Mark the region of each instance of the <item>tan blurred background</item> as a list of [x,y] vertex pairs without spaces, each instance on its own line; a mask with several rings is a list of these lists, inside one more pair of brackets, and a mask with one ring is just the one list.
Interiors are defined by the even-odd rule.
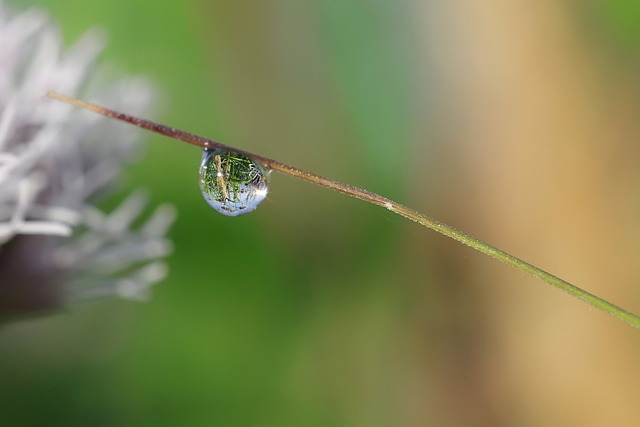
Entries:
[[[503,426],[640,426],[640,332],[514,270],[382,210],[282,176],[273,176],[269,199],[247,218],[222,218],[201,202],[196,183],[197,151],[151,136],[147,157],[125,182],[149,188],[156,200],[172,201],[181,213],[172,235],[176,245],[171,275],[146,306],[112,301],[78,308],[69,314],[10,326],[0,334],[0,373],[5,379],[1,425],[86,425],[204,425],[415,426],[428,425]],[[640,270],[634,256],[639,253],[640,181],[638,149],[640,6],[623,0],[609,1],[340,1],[113,1],[91,6],[79,0],[27,1],[50,9],[70,42],[95,24],[104,27],[111,40],[104,59],[126,71],[150,75],[162,90],[156,116],[167,123],[381,193],[453,225],[634,312],[640,313]]]

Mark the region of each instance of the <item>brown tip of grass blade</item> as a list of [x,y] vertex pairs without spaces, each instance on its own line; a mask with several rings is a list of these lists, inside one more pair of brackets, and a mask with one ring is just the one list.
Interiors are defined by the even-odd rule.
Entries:
[[98,112],[104,110],[95,105],[87,103],[83,101],[63,95],[54,91],[49,90],[46,95],[50,98],[54,99],[76,106]]

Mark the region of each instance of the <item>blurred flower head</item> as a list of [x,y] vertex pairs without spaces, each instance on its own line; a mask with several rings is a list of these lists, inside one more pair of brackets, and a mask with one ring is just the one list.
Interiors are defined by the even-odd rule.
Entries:
[[149,84],[138,78],[125,79],[108,85],[100,69],[94,65],[103,47],[103,39],[98,32],[90,32],[68,49],[63,48],[59,31],[42,11],[34,10],[18,13],[5,6],[0,0],[0,319],[65,306],[77,301],[112,295],[135,299],[146,298],[149,287],[166,276],[166,266],[161,260],[171,252],[171,242],[164,237],[176,214],[171,206],[160,206],[144,220],[139,219],[146,206],[146,196],[136,191],[111,213],[104,213],[94,204],[119,177],[126,164],[138,156],[140,147],[135,129],[87,113],[44,97],[48,90],[97,100],[135,114],[143,114],[152,101],[152,92]]

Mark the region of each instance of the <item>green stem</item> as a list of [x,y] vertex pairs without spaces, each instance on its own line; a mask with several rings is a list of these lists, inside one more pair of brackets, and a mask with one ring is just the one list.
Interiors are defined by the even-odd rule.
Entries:
[[482,253],[507,264],[521,271],[531,275],[635,327],[640,329],[640,317],[578,287],[531,264],[457,229],[394,201],[362,189],[338,182],[271,160],[259,158],[268,167],[279,172],[306,180],[325,187],[330,188],[356,198],[384,207],[393,212],[464,244]]
[[547,272],[512,255],[439,221],[387,198],[360,188],[329,179],[262,156],[222,144],[216,141],[195,135],[150,121],[138,118],[93,104],[88,103],[53,92],[47,92],[49,97],[80,107],[84,108],[111,118],[130,123],[137,126],[205,149],[218,148],[239,153],[251,158],[263,164],[266,168],[316,184],[368,202],[382,207],[464,244],[484,254],[501,261],[519,270],[529,274],[627,323],[636,328],[640,329],[640,317]]
[[390,209],[403,216],[464,244],[480,252],[503,262],[535,277],[623,321],[640,330],[640,317],[613,304],[533,265],[461,231],[401,205],[398,207],[402,212]]

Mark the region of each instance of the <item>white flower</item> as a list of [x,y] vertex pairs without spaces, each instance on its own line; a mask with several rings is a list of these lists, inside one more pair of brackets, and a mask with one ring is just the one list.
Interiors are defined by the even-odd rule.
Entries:
[[160,206],[143,225],[136,229],[130,228],[146,207],[146,197],[137,191],[110,214],[105,214],[92,204],[120,175],[125,164],[138,155],[137,130],[45,98],[48,90],[94,99],[135,114],[142,114],[152,101],[151,89],[144,80],[131,78],[112,85],[105,84],[94,64],[102,49],[103,39],[98,32],[90,32],[69,49],[63,49],[59,31],[39,9],[16,14],[0,2],[0,317],[58,307],[80,300],[113,294],[127,298],[140,299],[146,296],[148,288],[166,275],[166,268],[161,259],[171,252],[171,242],[164,237],[175,216],[172,206]]

